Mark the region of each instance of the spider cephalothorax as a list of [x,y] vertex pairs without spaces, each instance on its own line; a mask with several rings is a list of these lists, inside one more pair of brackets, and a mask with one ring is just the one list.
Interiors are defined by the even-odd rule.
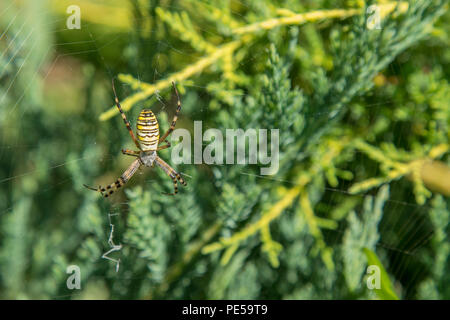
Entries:
[[[118,100],[113,81],[112,84],[116,105],[130,134],[130,135],[139,151],[125,149],[121,150],[123,154],[136,157],[136,158],[126,171],[113,183],[105,187],[94,188],[84,185],[91,190],[98,191],[105,197],[109,196],[128,181],[142,165],[148,167],[153,167],[155,163],[172,179],[174,186],[174,193],[167,195],[175,195],[178,191],[178,181],[185,186],[186,183],[178,172],[177,172],[157,155],[157,151],[165,149],[170,147],[170,143],[166,139],[170,133],[174,130],[179,113],[181,109],[181,103],[178,92],[174,83],[172,83],[177,99],[177,109],[170,127],[166,133],[160,139],[159,134],[159,127],[157,119],[151,110],[145,109],[140,112],[136,125],[137,140]],[[165,142],[165,145],[160,146],[160,142]]]
[[156,151],[151,151],[147,152],[141,152],[139,157],[143,165],[147,166],[148,167],[153,167],[155,161],[157,156]]

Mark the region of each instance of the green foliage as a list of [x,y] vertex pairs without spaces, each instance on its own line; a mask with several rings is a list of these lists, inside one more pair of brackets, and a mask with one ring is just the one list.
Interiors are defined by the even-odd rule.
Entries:
[[346,282],[350,290],[353,291],[361,286],[361,277],[366,268],[365,254],[365,250],[375,251],[374,250],[379,240],[378,224],[382,217],[383,211],[383,206],[387,199],[389,194],[387,185],[380,189],[379,194],[374,201],[371,197],[367,197],[364,202],[362,216],[361,220],[358,219],[355,212],[351,212],[347,218],[349,226],[344,235],[342,247],[341,249],[344,263],[344,273],[346,278]]
[[445,299],[448,295],[448,288],[447,284],[449,280],[449,276],[447,273],[449,261],[448,257],[450,248],[448,241],[448,236],[450,225],[450,218],[448,204],[441,196],[436,196],[432,202],[432,210],[430,210],[430,217],[435,230],[434,234],[431,240],[433,249],[433,253],[431,256],[428,252],[425,259],[432,265],[429,278],[422,282],[419,288],[419,297],[423,299]]
[[[18,6],[0,3],[0,78],[0,298],[83,299],[99,298],[158,299],[372,299],[363,276],[369,263],[381,267],[384,286],[377,298],[394,298],[393,280],[399,298],[450,298],[448,268],[449,244],[448,162],[450,113],[449,96],[448,12],[444,1],[417,0],[397,6],[383,0],[381,30],[367,29],[366,5],[358,1],[201,1],[97,1],[82,13],[82,30],[65,30],[66,6],[65,1],[27,1]],[[279,171],[271,176],[260,175],[261,165],[173,165],[184,177],[189,185],[172,198],[163,194],[173,187],[166,174],[157,168],[141,170],[110,200],[82,187],[113,182],[132,161],[119,151],[134,146],[113,103],[110,82],[115,75],[118,96],[133,126],[141,108],[153,108],[164,132],[176,109],[171,92],[171,80],[176,80],[183,106],[176,126],[193,132],[193,121],[202,121],[203,129],[280,129]],[[82,290],[68,290],[66,268],[71,265],[80,266]],[[130,20],[103,19],[101,12],[129,13]],[[112,248],[109,237],[122,247],[107,256],[120,261],[118,273],[115,262],[101,257]],[[172,164],[170,148],[158,154]],[[432,170],[438,162],[442,175]]]

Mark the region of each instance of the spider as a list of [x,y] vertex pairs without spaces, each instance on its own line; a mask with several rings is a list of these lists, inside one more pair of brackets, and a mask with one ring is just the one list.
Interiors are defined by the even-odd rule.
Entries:
[[[159,139],[159,127],[157,119],[153,112],[149,109],[143,109],[140,113],[137,120],[136,128],[137,140],[118,100],[113,79],[112,86],[115,98],[115,103],[120,113],[130,135],[136,146],[140,150],[136,151],[127,149],[122,149],[122,154],[137,157],[124,173],[113,183],[105,187],[100,186],[96,188],[84,185],[88,189],[100,192],[105,197],[109,196],[131,179],[131,178],[141,166],[153,167],[155,163],[172,179],[174,186],[174,193],[163,193],[167,195],[173,195],[177,194],[178,190],[177,182],[179,181],[183,186],[187,185],[179,173],[157,155],[157,151],[169,148],[171,145],[167,138],[170,133],[174,130],[179,113],[181,109],[181,103],[179,95],[174,82],[171,83],[177,98],[177,108],[170,127],[166,133]],[[165,142],[165,145],[160,146],[161,142]]]

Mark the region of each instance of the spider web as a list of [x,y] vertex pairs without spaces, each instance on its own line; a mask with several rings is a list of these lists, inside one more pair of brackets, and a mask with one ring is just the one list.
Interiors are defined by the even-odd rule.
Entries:
[[[83,148],[90,149],[98,148],[94,132],[105,130],[111,135],[106,139],[116,151],[124,147],[123,142],[127,134],[119,119],[99,123],[97,127],[86,128],[81,126],[77,118],[82,118],[82,113],[94,114],[93,110],[86,110],[83,103],[103,110],[112,105],[112,91],[100,90],[83,99],[82,103],[67,102],[70,112],[60,112],[43,98],[52,95],[51,88],[61,81],[80,87],[78,91],[87,90],[86,84],[77,84],[76,78],[89,73],[93,79],[103,81],[115,77],[118,72],[129,73],[125,64],[111,65],[110,50],[124,51],[136,49],[125,45],[124,35],[98,35],[95,25],[82,21],[82,27],[89,37],[69,41],[59,41],[66,38],[76,38],[74,30],[68,30],[65,25],[66,17],[55,17],[50,10],[42,6],[31,15],[25,6],[17,6],[12,0],[0,4],[0,18],[2,22],[0,32],[1,57],[0,82],[0,119],[2,136],[0,144],[0,161],[2,165],[0,173],[0,221],[4,224],[17,227],[16,234],[28,241],[34,230],[26,230],[25,226],[33,222],[33,201],[54,201],[54,206],[48,208],[48,215],[57,214],[60,206],[71,205],[70,195],[79,193],[74,186],[78,181],[66,174],[68,170],[79,170],[80,166],[101,166],[103,172],[112,172],[108,177],[114,180],[119,166],[123,172],[127,165],[125,160],[118,160],[120,154],[102,148],[100,158],[94,152],[68,160],[65,154],[59,154],[51,147],[60,144],[62,151],[72,141],[62,141],[55,137],[61,132],[70,132],[73,137],[85,135]],[[426,220],[430,206],[404,201],[403,195],[392,193],[385,206],[383,219],[379,227],[383,238],[377,243],[391,256],[390,272],[398,279],[411,275],[410,268],[416,270],[413,278],[403,282],[413,284],[424,275],[411,266],[421,259],[420,249],[427,245],[434,231]],[[116,217],[126,215],[129,201],[105,204],[104,239],[104,250],[97,259],[93,258],[93,265],[111,263],[111,268],[119,272],[115,275],[93,275],[89,281],[115,276],[118,281],[125,279],[144,279],[119,268],[119,261],[126,259],[121,253],[122,245],[126,245],[116,229],[121,227]],[[170,76],[166,67],[168,56],[195,56],[195,52],[177,48],[167,40],[157,40],[151,50],[156,52],[154,61],[137,61],[133,69],[135,78],[148,80],[147,70],[149,64],[153,65],[152,83]],[[169,92],[157,93],[145,103],[152,104],[157,103],[157,115],[163,111],[168,113],[169,120],[173,113],[173,105]],[[141,171],[136,182],[132,182],[129,187],[133,188],[143,180],[143,187],[162,190],[156,175]],[[207,105],[198,105],[195,110],[182,110],[183,118],[193,122],[197,115],[208,113]],[[337,188],[326,187],[331,196],[328,203],[334,204],[334,196],[348,195],[348,186],[344,183]],[[206,87],[195,84],[195,79],[192,84],[185,85],[187,89],[197,90],[200,100],[208,95]],[[341,238],[345,229],[327,231],[332,234],[328,241],[331,246]],[[129,86],[116,81],[116,87],[121,87],[120,100],[134,92]],[[2,229],[1,238],[10,244],[15,244],[19,250],[24,250],[18,241],[6,241],[11,236],[6,229]],[[401,64],[395,62],[388,67],[401,78],[405,75]],[[265,55],[267,52],[254,52],[251,58],[242,61],[241,65],[249,64]],[[258,176],[259,179],[282,181],[292,185],[296,183],[276,176]],[[402,134],[395,138],[398,145],[402,145],[402,141],[409,133],[407,128],[399,127]],[[74,116],[74,122],[81,127],[67,128],[65,122],[59,120]],[[137,107],[126,113],[133,127],[138,111]],[[45,37],[49,37],[51,45],[43,48],[39,46]],[[83,296],[76,292],[66,296],[53,296],[54,299]],[[54,150],[48,159],[43,155],[46,148]],[[0,255],[4,258],[9,251],[3,247]],[[403,182],[395,182],[390,186],[392,190]],[[196,193],[191,187],[180,191]],[[384,105],[394,104],[395,101],[385,100]],[[381,103],[364,107],[379,108]],[[35,133],[30,123],[39,127]],[[25,265],[22,272],[34,266]],[[33,253],[24,251],[25,258]],[[210,29],[203,29],[209,33],[217,33]],[[396,234],[390,233],[391,228],[397,230]],[[248,174],[243,166],[242,175]],[[378,176],[381,172],[374,172],[372,176]],[[361,163],[366,160],[361,154]],[[55,236],[59,231],[55,226]],[[69,79],[63,74],[69,73]],[[102,101],[96,104],[92,100]],[[89,64],[85,61],[96,61]],[[49,125],[53,121],[57,124]]]

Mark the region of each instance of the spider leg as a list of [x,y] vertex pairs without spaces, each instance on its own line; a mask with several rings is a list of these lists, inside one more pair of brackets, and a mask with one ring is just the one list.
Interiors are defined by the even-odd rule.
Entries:
[[165,193],[163,194],[170,195],[176,195],[178,192],[178,188],[177,183],[178,181],[185,186],[187,185],[185,181],[183,179],[178,172],[177,172],[169,165],[159,157],[157,156],[155,160],[156,164],[172,179],[174,186],[174,193]]
[[99,186],[98,188],[95,188],[84,185],[88,189],[100,192],[105,198],[108,197],[121,187],[128,181],[129,181],[142,164],[140,159],[139,158],[134,161],[133,162],[125,172],[113,183],[112,183],[106,187]]
[[181,103],[179,95],[174,82],[172,80],[172,84],[177,97],[177,108],[173,119],[170,127],[166,133],[159,139],[159,142],[165,141],[169,134],[174,130],[178,117],[178,115],[181,109]]
[[158,146],[157,150],[155,151],[157,151],[169,148],[171,147],[171,143],[167,140],[163,141],[167,143],[167,144],[162,146]]
[[122,149],[122,153],[125,155],[134,156],[138,157],[141,154],[139,153],[141,152],[127,149]]
[[115,102],[117,107],[118,108],[123,120],[132,139],[139,150],[142,150],[132,130],[129,122],[127,119],[125,114],[122,109],[117,96],[114,83],[114,79],[112,79],[112,86],[115,98]]

